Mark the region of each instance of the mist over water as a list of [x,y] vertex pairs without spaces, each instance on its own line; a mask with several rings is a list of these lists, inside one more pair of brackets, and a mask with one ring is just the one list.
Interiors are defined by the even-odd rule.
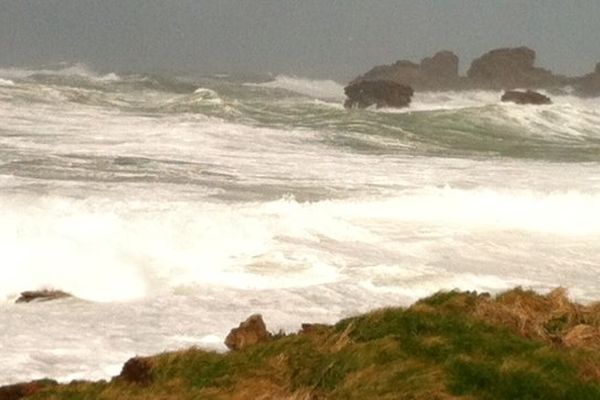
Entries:
[[[0,363],[3,367],[0,384],[42,377],[64,380],[106,378],[117,373],[127,357],[195,345],[219,349],[227,331],[250,313],[262,312],[270,329],[296,330],[302,322],[334,322],[341,317],[387,305],[403,305],[441,289],[501,290],[518,285],[544,290],[561,284],[581,302],[600,298],[597,280],[600,227],[600,100],[553,95],[554,105],[525,107],[500,103],[498,92],[418,93],[410,109],[349,111],[343,110],[343,86],[333,81],[317,81],[282,75],[267,82],[251,82],[224,75],[197,79],[161,75],[98,73],[79,63],[58,68],[0,69],[0,255]],[[13,305],[20,291],[55,287],[72,293],[78,298],[43,304]]]

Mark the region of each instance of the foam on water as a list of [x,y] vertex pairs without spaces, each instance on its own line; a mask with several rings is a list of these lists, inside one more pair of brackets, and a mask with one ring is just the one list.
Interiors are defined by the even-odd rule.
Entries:
[[37,75],[60,76],[77,76],[93,80],[104,81],[108,82],[117,81],[121,79],[116,73],[110,73],[103,75],[96,72],[87,65],[80,63],[75,64],[64,64],[52,69],[48,68],[19,68],[15,67],[11,68],[0,68],[0,78],[17,79],[22,79],[31,77]]
[[344,86],[337,82],[330,80],[313,80],[309,79],[283,75],[277,75],[275,79],[269,82],[257,84],[246,84],[248,85],[269,88],[283,89],[318,99],[335,100],[342,100],[344,97]]
[[[342,110],[343,88],[338,83],[281,76],[259,87],[212,80],[184,84],[167,77],[101,75],[78,65],[43,73],[65,75],[67,79],[37,78],[41,70],[2,70],[0,77],[15,83],[0,89],[0,327],[0,384],[48,376],[62,380],[107,378],[117,373],[127,357],[198,345],[219,349],[227,331],[250,313],[262,312],[271,330],[297,330],[301,322],[326,322],[381,306],[404,304],[441,289],[502,290],[517,284],[542,290],[561,284],[580,300],[600,298],[597,285],[600,224],[600,180],[598,176],[598,100],[554,96],[554,104],[545,108],[501,104],[497,92],[417,93],[412,108],[399,114]],[[20,291],[51,287],[68,291],[80,298],[44,304],[13,305]],[[576,157],[586,150],[586,163]]]
[[467,190],[447,188],[404,192],[384,199],[324,201],[304,203],[289,199],[253,204],[170,203],[168,209],[163,202],[121,202],[90,198],[84,201],[55,198],[30,199],[24,198],[2,199],[3,214],[0,218],[0,250],[6,267],[0,271],[1,297],[11,299],[21,290],[49,287],[66,290],[82,298],[98,301],[128,300],[191,283],[205,284],[242,289],[267,289],[310,286],[336,282],[352,254],[318,248],[322,240],[338,243],[360,243],[384,249],[390,246],[399,230],[424,228],[448,234],[506,231],[517,231],[574,238],[600,234],[600,220],[589,217],[600,214],[600,193],[583,194],[579,192],[549,193],[526,191],[513,192],[488,189]]

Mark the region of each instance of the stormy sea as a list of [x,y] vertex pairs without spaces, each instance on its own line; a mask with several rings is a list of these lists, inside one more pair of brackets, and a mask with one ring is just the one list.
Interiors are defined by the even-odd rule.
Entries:
[[[599,298],[600,208],[600,100],[552,94],[553,105],[529,106],[501,103],[499,91],[416,93],[410,109],[344,110],[343,83],[286,76],[258,79],[222,75],[200,78],[139,74],[99,74],[84,65],[63,65],[48,69],[0,69],[0,385],[44,377],[67,381],[74,379],[105,379],[117,374],[127,358],[194,346],[224,351],[223,340],[228,331],[251,313],[261,312],[271,330],[297,331],[302,322],[334,322],[343,317],[389,305],[405,305],[439,290],[459,289],[498,292],[518,285],[542,291],[559,286],[568,288],[572,297],[583,302]],[[55,288],[75,297],[46,303],[14,304],[21,291]]]

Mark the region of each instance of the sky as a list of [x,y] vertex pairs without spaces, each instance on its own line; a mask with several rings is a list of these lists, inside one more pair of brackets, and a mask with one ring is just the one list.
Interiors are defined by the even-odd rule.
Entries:
[[388,64],[400,59],[419,60],[441,49],[452,50],[460,56],[462,72],[466,70],[472,59],[493,48],[527,45],[538,52],[538,65],[570,75],[589,73],[600,60],[600,0],[241,0],[0,0],[0,66],[37,66],[62,62],[80,62],[102,71],[167,71],[205,74],[214,73],[257,73],[288,74],[318,78],[349,79],[377,64]]

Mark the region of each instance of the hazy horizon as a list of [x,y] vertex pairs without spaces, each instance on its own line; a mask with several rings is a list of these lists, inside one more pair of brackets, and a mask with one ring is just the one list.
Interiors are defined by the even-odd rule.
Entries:
[[273,0],[241,2],[231,0],[211,1],[178,0],[167,3],[155,0],[84,2],[72,0],[24,0],[0,3],[0,66],[32,66],[64,62],[73,63],[80,62],[102,71],[169,71],[193,73],[259,73],[288,74],[319,78],[348,79],[378,64],[391,63],[399,59],[419,60],[441,49],[453,50],[461,59],[461,72],[466,70],[472,59],[493,48],[527,46],[537,51],[537,64],[562,74],[575,75],[591,72],[600,58],[597,42],[600,32],[596,19],[600,14],[600,1],[584,0],[571,5],[557,0],[522,2],[515,0],[455,0],[444,2],[429,0],[417,2],[382,0],[372,4],[359,1],[310,1],[281,3]]

